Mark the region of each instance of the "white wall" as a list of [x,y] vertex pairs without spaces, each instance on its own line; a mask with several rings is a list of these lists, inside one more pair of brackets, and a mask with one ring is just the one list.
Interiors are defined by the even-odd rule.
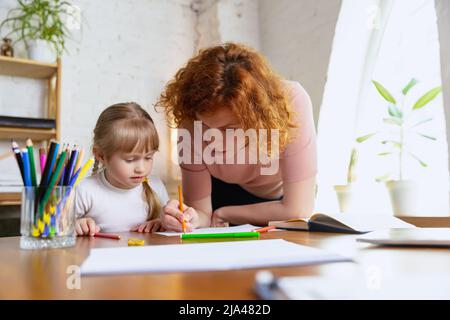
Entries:
[[[441,64],[441,74],[443,91],[444,109],[446,117],[447,141],[450,147],[450,2],[447,0],[435,0],[435,4],[439,34]],[[450,167],[450,156],[449,159],[449,169]]]
[[301,1],[283,0],[259,0],[259,8],[261,49],[278,72],[287,79],[299,81],[305,88],[311,97],[314,109],[314,118],[317,123],[324,88],[335,27],[341,4],[341,0],[305,0]]
[[[86,149],[91,147],[91,134],[99,113],[106,107],[113,103],[127,101],[136,101],[148,110],[156,122],[161,139],[161,152],[156,161],[155,172],[165,176],[167,172],[166,158],[162,156],[167,154],[168,130],[162,113],[156,114],[152,106],[158,97],[164,85],[194,52],[194,47],[196,14],[190,9],[191,0],[73,0],[74,4],[80,7],[84,18],[81,30],[74,33],[75,42],[69,42],[68,49],[71,54],[62,56],[62,142],[82,144]],[[45,96],[45,87],[38,81],[0,76],[0,114],[7,115],[32,116],[43,115]],[[12,158],[0,162],[0,179],[19,177],[14,160]],[[0,4],[0,20],[4,20],[7,10],[15,5],[15,0],[2,0]],[[2,143],[0,153],[10,144]]]
[[197,47],[202,48],[230,41],[234,42],[243,43],[257,50],[260,50],[260,28],[259,23],[258,0],[208,0],[197,2],[198,18],[197,30],[199,35]]

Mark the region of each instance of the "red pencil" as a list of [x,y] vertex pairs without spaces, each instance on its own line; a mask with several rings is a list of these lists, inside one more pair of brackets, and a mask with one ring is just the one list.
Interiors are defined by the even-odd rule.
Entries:
[[111,239],[120,240],[120,236],[119,235],[104,233],[97,233],[93,236],[101,238],[107,238]]

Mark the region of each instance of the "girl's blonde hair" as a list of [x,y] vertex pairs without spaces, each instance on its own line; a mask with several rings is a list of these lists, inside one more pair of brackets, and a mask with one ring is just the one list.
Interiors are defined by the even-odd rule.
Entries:
[[[99,150],[108,158],[117,152],[126,152],[124,153],[158,151],[159,147],[159,139],[156,128],[152,119],[148,113],[139,105],[133,102],[113,104],[105,109],[100,115],[97,121],[94,131],[93,146],[93,150]],[[159,216],[161,208],[161,204],[155,193],[151,188],[146,178],[143,182],[144,195],[149,207],[148,216],[148,220],[154,219]],[[100,163],[96,157],[93,169],[93,174],[96,174],[102,168]]]

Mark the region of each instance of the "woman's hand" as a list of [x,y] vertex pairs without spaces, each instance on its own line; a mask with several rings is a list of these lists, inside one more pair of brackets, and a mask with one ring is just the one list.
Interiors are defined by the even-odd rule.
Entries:
[[198,214],[196,210],[183,204],[184,212],[180,211],[179,206],[179,201],[175,200],[171,200],[164,206],[161,218],[161,222],[164,229],[168,231],[182,232],[182,222],[184,218],[186,226],[186,232],[190,232],[197,227],[198,219]]
[[220,207],[219,209],[216,209],[213,213],[211,223],[211,227],[227,227],[229,226],[229,222],[225,220],[225,219],[223,216],[223,212]]
[[132,231],[142,233],[151,233],[155,232],[162,231],[162,224],[160,219],[159,218],[157,219],[150,220],[143,223],[135,226],[130,229],[130,231]]
[[92,218],[81,218],[76,220],[75,228],[77,236],[82,236],[86,235],[93,236],[100,231],[100,229]]

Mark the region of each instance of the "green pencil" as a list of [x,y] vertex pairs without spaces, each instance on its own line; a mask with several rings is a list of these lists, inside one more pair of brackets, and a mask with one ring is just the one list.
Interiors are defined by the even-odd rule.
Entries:
[[41,202],[40,203],[40,208],[39,213],[40,211],[40,216],[42,217],[45,206],[47,203],[51,195],[51,193],[56,184],[61,172],[63,164],[64,164],[66,156],[67,156],[67,151],[63,151],[60,156],[56,166],[56,168],[51,177],[51,180],[48,187],[47,187]]
[[192,239],[211,238],[242,238],[257,237],[261,236],[259,232],[232,232],[230,233],[190,233],[182,234],[180,235],[181,239]]
[[30,164],[31,178],[32,186],[36,187],[37,185],[36,172],[34,156],[33,144],[31,140],[32,139],[27,138],[26,143],[28,151],[29,160]]

